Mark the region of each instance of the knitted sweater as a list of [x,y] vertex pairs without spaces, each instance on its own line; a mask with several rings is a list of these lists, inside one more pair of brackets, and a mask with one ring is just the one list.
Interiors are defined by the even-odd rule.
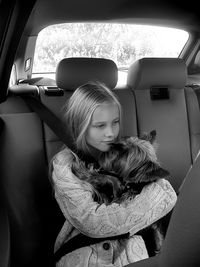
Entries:
[[[176,194],[169,182],[165,179],[161,179],[143,188],[142,192],[133,199],[129,199],[121,204],[114,203],[109,205],[99,204],[93,200],[92,193],[92,189],[89,184],[84,183],[73,174],[71,170],[71,165],[73,154],[71,150],[65,148],[54,157],[53,164],[53,168],[52,177],[54,185],[55,197],[66,219],[64,224],[60,232],[57,237],[55,245],[55,251],[65,242],[80,232],[91,237],[97,238],[104,237],[108,237],[107,241],[102,242],[78,249],[62,257],[57,264],[58,267],[76,267],[110,266],[121,267],[127,264],[147,258],[148,255],[145,244],[141,236],[136,234],[140,230],[148,226],[167,214],[175,205],[177,198]],[[109,237],[126,233],[130,232],[130,237],[126,242],[122,244],[116,240],[109,240]]]

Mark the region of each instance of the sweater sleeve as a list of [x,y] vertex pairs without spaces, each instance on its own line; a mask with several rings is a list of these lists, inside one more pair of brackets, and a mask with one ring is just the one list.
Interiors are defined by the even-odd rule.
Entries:
[[133,199],[125,201],[121,204],[114,203],[106,206],[105,204],[99,204],[93,200],[91,188],[84,186],[78,178],[72,173],[70,165],[71,160],[69,150],[65,149],[57,155],[53,161],[53,168],[52,177],[54,184],[55,192],[55,196],[64,215],[74,227],[84,234],[96,238],[113,236],[130,232],[132,236],[135,233],[151,224],[167,214],[175,205],[177,198],[176,194],[169,182],[165,179],[161,179],[143,188],[142,192]]

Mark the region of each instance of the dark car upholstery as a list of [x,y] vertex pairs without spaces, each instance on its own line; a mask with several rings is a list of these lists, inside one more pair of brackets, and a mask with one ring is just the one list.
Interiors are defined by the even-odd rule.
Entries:
[[43,139],[43,130],[41,122],[37,115],[28,108],[22,98],[18,96],[11,96],[6,103],[1,104],[0,109],[1,117],[4,122],[4,127],[0,138],[1,146],[0,152],[1,164],[0,168],[1,184],[1,192],[8,212],[10,235],[10,240],[11,266],[50,266],[51,258],[53,247],[53,242],[60,227],[62,218],[60,212],[54,199],[52,189],[48,177],[48,170],[45,158],[45,153]]

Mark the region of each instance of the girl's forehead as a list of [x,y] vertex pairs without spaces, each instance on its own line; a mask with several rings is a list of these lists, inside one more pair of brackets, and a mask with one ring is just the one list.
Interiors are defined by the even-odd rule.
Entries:
[[115,119],[119,118],[120,114],[119,113],[119,108],[117,104],[115,103],[102,103],[104,104],[100,104],[94,111],[92,117],[92,122],[107,121],[111,121]]

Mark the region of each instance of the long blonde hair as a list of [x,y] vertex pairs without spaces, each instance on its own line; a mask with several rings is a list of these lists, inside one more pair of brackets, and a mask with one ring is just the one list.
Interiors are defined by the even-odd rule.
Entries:
[[102,83],[98,82],[89,82],[77,88],[72,95],[64,108],[65,112],[64,118],[68,126],[71,131],[71,135],[76,149],[83,152],[85,154],[91,155],[91,149],[88,145],[86,141],[86,132],[90,123],[92,115],[96,108],[100,105],[104,103],[114,103],[118,106],[120,117],[120,123],[122,115],[121,106],[116,96],[107,86]]

